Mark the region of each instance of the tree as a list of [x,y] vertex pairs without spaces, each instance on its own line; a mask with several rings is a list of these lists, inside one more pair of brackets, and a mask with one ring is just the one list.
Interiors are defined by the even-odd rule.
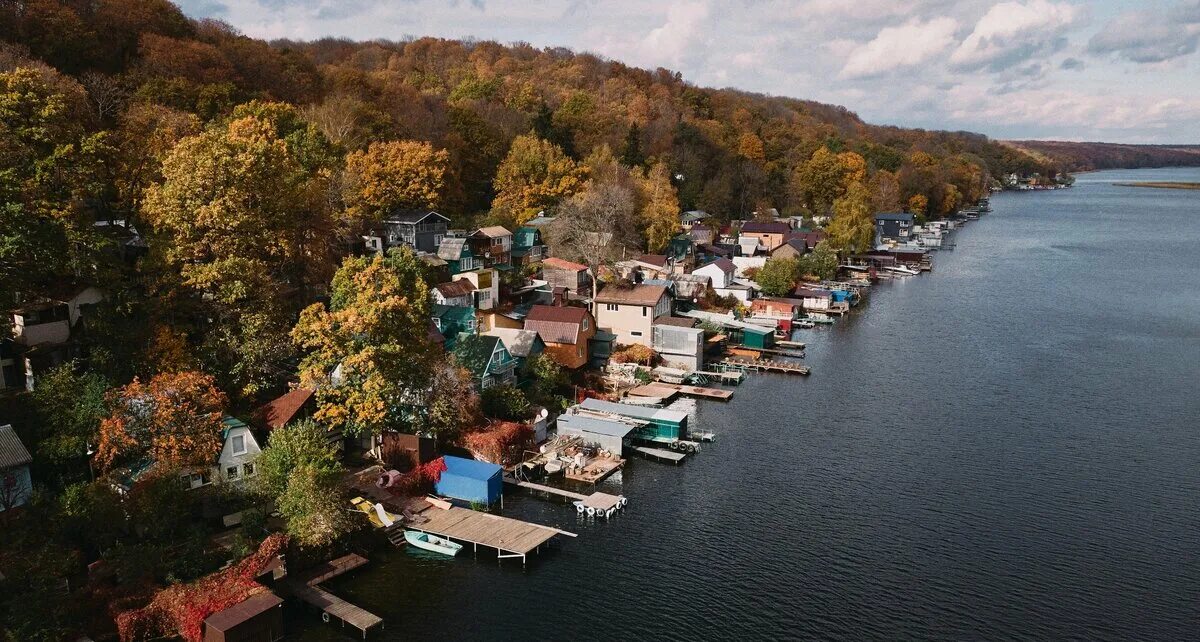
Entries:
[[794,258],[770,258],[758,272],[755,278],[756,282],[761,286],[764,293],[771,296],[785,296],[793,290],[800,276],[800,262]]
[[406,141],[394,141],[382,143],[371,143],[367,150],[354,152],[347,156],[343,194],[348,212],[353,219],[377,223],[389,212],[395,209],[436,209],[440,204],[446,185],[445,180],[449,155],[446,150],[435,150],[428,142]]
[[288,424],[271,432],[267,446],[256,461],[258,473],[255,483],[257,490],[266,497],[277,499],[285,492],[289,480],[296,469],[306,466],[314,469],[321,473],[330,472],[340,473],[343,469],[335,448],[329,444],[328,431],[314,420],[308,419]]
[[806,207],[812,215],[824,215],[828,213],[834,200],[840,195],[845,167],[838,157],[823,146],[817,149],[809,160],[796,167],[791,178],[791,189],[794,197]]
[[162,180],[161,171],[163,161],[178,142],[184,138],[198,134],[200,130],[200,120],[194,115],[154,103],[134,102],[121,114],[115,134],[117,168],[115,180],[119,199],[122,207],[131,213],[139,213],[144,192],[150,185]]
[[635,235],[635,201],[633,191],[620,185],[604,183],[593,184],[588,189],[574,196],[564,204],[549,231],[551,244],[559,255],[567,259],[581,261],[588,265],[593,276],[593,298],[601,267],[610,264]]
[[833,203],[833,219],[828,229],[829,237],[835,246],[856,253],[874,248],[875,226],[870,200],[870,193],[861,182],[856,181],[851,183],[846,192]]
[[146,456],[166,468],[212,465],[221,448],[222,419],[227,401],[226,396],[216,388],[213,377],[197,372],[161,373],[146,383],[137,380],[109,394],[110,415],[100,423],[96,460],[102,469],[107,469],[119,460],[132,460]]
[[514,139],[507,155],[499,166],[494,182],[496,193],[492,206],[494,216],[505,223],[520,225],[542,211],[551,209],[562,201],[583,189],[587,172],[564,154],[561,148],[547,141],[532,135],[523,135]]
[[529,392],[529,397],[532,402],[548,407],[555,411],[562,410],[565,406],[567,401],[562,395],[563,391],[569,386],[569,380],[562,367],[544,353],[530,358],[523,364],[524,374],[530,381]]
[[839,266],[838,256],[836,252],[827,240],[823,240],[816,245],[812,251],[803,257],[803,272],[817,276],[820,279],[832,279],[836,277]]
[[329,545],[353,527],[341,489],[341,471],[318,468],[312,465],[302,464],[294,469],[289,476],[285,490],[278,498],[277,505],[279,511],[287,521],[287,533],[301,545],[314,547]]
[[112,152],[106,133],[88,134],[82,125],[87,121],[86,93],[75,83],[46,68],[21,67],[0,74],[0,224],[0,293],[37,295],[45,284],[62,278],[91,278],[96,272],[99,250],[105,245],[88,216],[87,204],[101,200],[107,187],[106,160]]
[[671,175],[666,163],[658,162],[638,182],[643,195],[641,213],[648,249],[655,253],[663,251],[672,239],[681,229],[679,215],[680,209],[676,189],[671,183]]
[[506,421],[523,421],[530,418],[530,402],[523,391],[511,385],[502,385],[488,388],[483,391],[482,400],[483,412],[489,417]]
[[299,367],[302,384],[317,389],[318,408],[314,417],[332,428],[340,428],[355,436],[409,428],[426,400],[438,351],[429,339],[430,299],[422,262],[410,248],[397,248],[385,256],[347,258],[335,275],[331,288],[330,305],[316,304],[305,308],[291,334],[295,344],[307,352]]
[[635,123],[631,123],[627,131],[621,150],[621,162],[628,167],[636,167],[642,165],[646,160],[641,148],[641,134],[639,126]]
[[889,212],[899,210],[901,206],[901,195],[899,183],[894,173],[884,170],[878,170],[872,176],[869,183],[872,209],[876,212]]
[[271,104],[256,103],[246,109],[254,113],[180,142],[168,155],[162,166],[163,181],[146,190],[143,212],[154,228],[153,257],[162,263],[167,287],[193,302],[208,361],[237,394],[251,399],[274,384],[290,367],[290,347],[286,334],[298,297],[284,295],[297,290],[304,295],[329,277],[338,230],[326,201],[327,173],[307,168],[323,155],[311,138],[312,131],[300,125],[294,112]]
[[451,442],[464,430],[478,424],[482,419],[481,399],[469,372],[463,368],[451,362],[442,362],[435,365],[428,404],[424,411],[418,415],[414,428],[419,432],[434,436],[443,442]]
[[38,458],[58,468],[69,476],[76,476],[62,469],[67,466],[81,463],[88,455],[89,445],[95,443],[100,423],[107,413],[106,400],[108,382],[99,374],[80,371],[78,363],[72,361],[61,365],[39,377],[32,398],[39,425],[36,447]]
[[916,194],[908,199],[907,206],[908,211],[918,216],[924,216],[928,207],[928,198],[922,194]]

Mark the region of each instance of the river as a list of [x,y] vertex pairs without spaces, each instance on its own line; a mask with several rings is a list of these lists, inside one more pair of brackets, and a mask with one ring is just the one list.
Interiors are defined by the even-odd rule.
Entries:
[[[523,568],[519,562],[486,556],[442,559],[412,551],[379,550],[366,567],[327,585],[331,591],[384,617],[387,628],[369,636],[376,640],[661,639],[1197,639],[1200,617],[1200,192],[1113,186],[1118,180],[1200,180],[1198,169],[1089,172],[1069,191],[997,194],[993,213],[957,232],[957,249],[935,254],[933,273],[874,287],[869,302],[834,327],[803,330],[813,376],[754,375],[727,404],[700,401],[698,427],[719,432],[719,441],[679,467],[633,459],[612,488],[632,499],[628,511],[607,522],[578,519],[572,508],[520,493],[507,494],[504,514],[578,532]],[[288,617],[291,639],[359,639],[356,632],[303,613]]]

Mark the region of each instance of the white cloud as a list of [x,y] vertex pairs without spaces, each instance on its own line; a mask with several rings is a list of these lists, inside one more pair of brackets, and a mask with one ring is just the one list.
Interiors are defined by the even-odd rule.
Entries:
[[952,18],[943,17],[924,22],[912,20],[900,26],[884,28],[869,42],[856,49],[849,57],[842,69],[840,76],[848,79],[878,76],[899,69],[919,65],[928,61],[950,48],[955,42],[954,34],[959,24]]
[[1195,52],[1200,42],[1200,1],[1178,6],[1169,11],[1151,10],[1125,13],[1112,20],[1099,32],[1092,37],[1088,44],[1088,52],[1099,55],[1114,54],[1126,60],[1138,63],[1158,63],[1189,55]]
[[955,51],[950,59],[952,65],[963,70],[987,69],[996,71],[1031,58],[1060,50],[1066,44],[1065,33],[1083,19],[1084,11],[1079,6],[1042,0],[1030,0],[1026,2],[1004,2],[994,5],[979,19],[972,32]]
[[706,2],[688,1],[677,1],[668,5],[662,24],[639,36],[636,30],[614,33],[606,31],[596,46],[600,53],[626,62],[654,67],[669,67],[675,69],[684,68],[687,57],[704,50],[701,27],[709,16],[709,7]]

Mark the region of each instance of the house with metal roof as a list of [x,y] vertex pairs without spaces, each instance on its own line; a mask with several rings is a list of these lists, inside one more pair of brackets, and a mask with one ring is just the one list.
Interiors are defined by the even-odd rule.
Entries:
[[516,361],[516,369],[519,374],[527,361],[544,353],[546,345],[537,332],[532,330],[505,328],[493,328],[480,334],[499,338]]
[[482,390],[497,386],[515,384],[516,361],[499,336],[479,335],[461,335],[455,344],[452,352],[458,364],[470,372],[477,387]]
[[529,311],[524,320],[524,329],[536,332],[546,346],[546,353],[550,358],[563,367],[574,369],[581,367],[587,363],[590,357],[590,342],[597,330],[595,320],[586,308],[571,306],[534,305]]
[[442,458],[446,466],[435,485],[434,490],[439,495],[468,502],[490,505],[499,500],[503,491],[502,468],[496,464],[446,455]]
[[535,226],[526,225],[519,228],[513,233],[511,256],[513,265],[527,265],[541,261],[545,257],[546,248],[542,240],[541,229]]
[[459,336],[463,334],[474,335],[477,330],[476,310],[472,307],[458,306],[451,306],[435,304],[431,308],[431,317],[434,324],[445,339],[444,345],[447,350],[452,350]]
[[875,214],[876,238],[877,245],[888,239],[901,242],[908,240],[914,221],[914,214],[906,212],[892,212]]
[[583,414],[571,413],[563,413],[556,420],[556,431],[559,436],[577,436],[583,439],[585,444],[592,445],[618,455],[622,454],[625,446],[629,445],[631,434],[644,424],[630,420],[621,421]]
[[482,259],[487,266],[511,265],[511,254],[514,236],[512,232],[501,226],[488,226],[477,230],[469,236],[472,249],[476,256]]
[[666,286],[644,284],[627,287],[615,284],[610,284],[600,291],[595,300],[596,322],[600,328],[616,335],[618,343],[627,345],[636,344],[651,346],[653,319],[671,314],[671,297]]
[[24,505],[29,500],[32,490],[32,481],[29,467],[32,462],[32,457],[11,425],[0,426],[0,512]]
[[632,437],[652,441],[670,441],[686,439],[688,416],[686,412],[659,408],[612,402],[589,398],[579,404],[574,408],[634,420],[645,425],[636,430]]
[[467,239],[462,237],[446,237],[441,239],[436,251],[437,257],[447,263],[448,271],[452,274],[468,271],[483,266],[482,261],[476,257]]
[[435,304],[451,306],[474,307],[474,294],[476,289],[473,283],[467,278],[459,278],[453,281],[438,284],[431,288],[431,296]]
[[447,233],[450,219],[434,211],[428,210],[399,209],[393,211],[383,218],[377,230],[371,230],[362,236],[367,248],[376,252],[382,252],[395,247],[406,245],[422,252],[436,252],[442,239]]

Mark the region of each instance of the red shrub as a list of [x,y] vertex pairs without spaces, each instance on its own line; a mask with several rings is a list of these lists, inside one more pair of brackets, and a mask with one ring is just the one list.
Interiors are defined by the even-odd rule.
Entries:
[[483,431],[467,434],[464,438],[465,446],[479,459],[505,466],[521,461],[524,450],[533,448],[534,431],[529,425],[515,422],[494,422]]
[[444,459],[440,457],[423,464],[419,465],[403,475],[400,480],[388,490],[398,495],[412,496],[423,495],[431,492],[435,483],[440,480],[441,473],[447,469]]

